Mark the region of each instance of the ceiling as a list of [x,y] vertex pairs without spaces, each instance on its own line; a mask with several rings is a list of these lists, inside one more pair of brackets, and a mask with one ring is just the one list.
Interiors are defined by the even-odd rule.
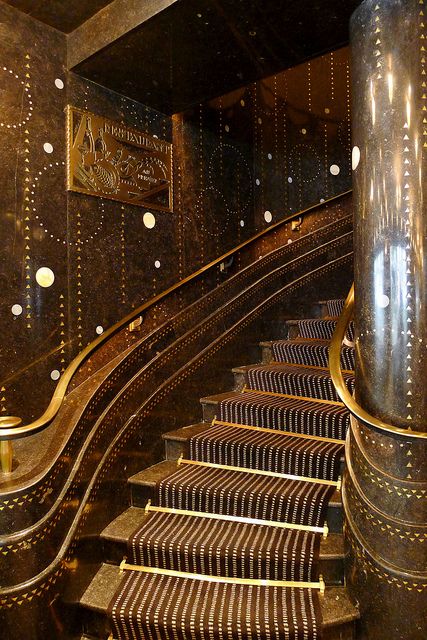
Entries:
[[111,2],[113,0],[3,0],[8,4],[16,8],[38,20],[57,29],[58,30],[67,33],[71,32],[82,24],[89,18]]
[[266,77],[314,57],[348,44],[348,25],[350,16],[362,0],[72,0],[8,0],[8,3],[65,32],[74,31],[68,35],[69,68],[82,76],[168,114],[180,112],[194,105]]

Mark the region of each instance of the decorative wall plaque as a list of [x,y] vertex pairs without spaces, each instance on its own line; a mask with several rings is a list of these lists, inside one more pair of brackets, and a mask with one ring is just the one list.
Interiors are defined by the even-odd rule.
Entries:
[[90,195],[107,198],[144,207],[166,211],[172,211],[172,144],[136,130],[121,123],[114,122],[97,115],[68,106],[67,110],[68,146],[68,161],[67,174],[69,190]]

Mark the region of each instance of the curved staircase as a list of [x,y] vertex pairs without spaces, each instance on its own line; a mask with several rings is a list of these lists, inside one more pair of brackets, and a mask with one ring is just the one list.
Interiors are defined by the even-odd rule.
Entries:
[[[236,390],[202,399],[203,421],[165,434],[166,460],[129,478],[130,507],[111,523],[101,535],[104,562],[76,606],[84,638],[145,639],[199,639],[282,638],[286,640],[353,639],[358,612],[351,603],[342,584],[344,551],[341,530],[340,469],[343,463],[344,441],[349,420],[348,412],[338,400],[327,368],[328,346],[342,302],[335,299],[319,305],[321,318],[288,321],[288,339],[262,344],[263,363],[234,369]],[[349,389],[353,389],[354,354],[350,327],[347,346],[342,350],[342,364]]]

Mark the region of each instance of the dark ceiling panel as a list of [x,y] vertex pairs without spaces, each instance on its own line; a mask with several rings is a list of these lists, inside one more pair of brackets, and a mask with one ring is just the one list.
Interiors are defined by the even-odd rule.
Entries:
[[348,23],[352,12],[360,4],[360,0],[181,0],[132,31],[127,33],[76,66],[73,70],[85,77],[166,113],[174,113],[185,110],[193,105],[277,72],[348,43]]
[[113,0],[3,0],[8,4],[16,8],[38,20],[55,28],[63,32],[67,33],[71,32],[104,7],[109,4]]

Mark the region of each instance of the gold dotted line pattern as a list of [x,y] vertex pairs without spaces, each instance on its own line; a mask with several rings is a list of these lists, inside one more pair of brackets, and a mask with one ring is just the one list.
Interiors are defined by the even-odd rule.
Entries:
[[[9,500],[0,501],[0,511],[6,508],[11,509],[23,506],[27,503],[31,503],[34,499],[41,498],[46,492],[50,490],[54,481],[62,469],[67,458],[72,450],[72,443],[66,448],[55,473],[37,489]],[[296,251],[300,246],[292,244],[279,248],[279,255],[275,253],[270,254],[261,261],[257,261],[254,265],[255,269],[254,274],[250,273],[237,274],[232,281],[231,279],[222,285],[221,291],[213,291],[213,297],[221,296],[241,280],[246,280],[248,275],[259,277],[259,272],[262,267],[271,268],[271,263],[289,253]],[[99,391],[94,402],[89,405],[87,414],[91,414],[102,399],[113,387],[115,382],[126,373],[128,366],[140,360],[142,348],[146,344],[141,344],[115,369],[109,380]],[[188,323],[192,316],[200,318],[200,307],[207,302],[203,301],[200,305],[195,305],[192,313],[186,313],[182,320],[188,329]],[[334,227],[335,231],[340,230],[348,224],[349,217],[345,217],[338,220]],[[171,330],[168,325],[158,335],[159,342]],[[75,432],[76,436],[80,434],[85,425],[80,423]],[[300,242],[307,244],[307,240],[312,240],[311,237],[301,238]],[[329,230],[329,224],[323,232],[325,236]]]
[[384,478],[379,476],[367,466],[360,453],[354,444],[352,444],[352,455],[359,469],[365,478],[366,478],[373,484],[385,490],[390,494],[394,493],[401,497],[421,499],[427,499],[427,490],[409,489],[403,486],[395,485]]
[[409,591],[416,591],[420,593],[427,590],[427,582],[418,582],[410,580],[404,580],[379,567],[367,554],[355,538],[345,520],[343,529],[345,537],[351,547],[355,557],[358,560],[359,564],[365,571],[375,575],[380,580],[387,583],[392,586]]
[[406,530],[404,527],[398,528],[389,524],[375,515],[368,509],[366,507],[358,496],[352,483],[346,483],[346,489],[349,496],[353,502],[357,505],[358,511],[364,515],[367,521],[375,527],[379,527],[383,533],[386,533],[392,537],[396,536],[403,540],[408,540],[411,542],[423,543],[427,541],[427,533],[423,533],[412,530]]
[[[226,320],[223,308],[219,317],[212,319],[207,322],[185,340],[183,346],[179,343],[173,346],[170,350],[168,356],[158,360],[155,365],[142,375],[138,377],[137,381],[121,398],[95,435],[87,451],[87,457],[90,461],[93,454],[97,451],[100,440],[110,425],[115,423],[115,418],[121,416],[122,422],[125,420],[127,399],[132,395],[138,395],[138,391],[145,386],[149,378],[169,361],[176,362],[179,353],[183,351],[183,347],[187,347],[193,342],[197,343],[197,339],[205,334],[208,336],[211,335],[211,330],[219,321],[221,324]],[[28,538],[24,538],[16,545],[7,545],[4,549],[0,549],[5,555],[11,551],[15,552],[19,549],[27,549],[29,544],[35,545],[36,543],[41,542],[57,523],[57,515],[53,522],[45,528],[37,536],[33,535]],[[241,303],[247,301],[252,302],[254,298],[253,291],[247,291],[241,297]],[[233,300],[229,307],[227,316],[231,314],[235,311],[235,303]],[[302,285],[288,285],[288,290],[292,291]],[[264,283],[258,283],[255,288],[258,289],[265,289]],[[68,506],[73,497],[70,493],[66,498]],[[282,275],[285,268],[276,275],[276,279]],[[61,502],[60,516],[65,509]],[[310,281],[315,276],[310,276],[304,279]],[[80,469],[80,475],[85,473],[85,469]],[[332,245],[338,245],[337,240]],[[126,413],[132,412],[131,408]],[[268,280],[273,280],[269,276]]]
[[[155,398],[148,402],[144,410],[140,412],[130,424],[122,428],[126,430],[121,438],[112,451],[111,455],[100,471],[92,492],[87,502],[93,503],[105,477],[118,457],[121,451],[138,428],[145,417],[149,416],[153,408],[169,395],[179,384],[203,365],[218,352],[239,333],[248,326],[260,315],[282,298],[330,271],[335,270],[340,262],[347,263],[351,260],[348,255],[338,259],[335,263],[326,265],[318,272],[308,274],[302,281],[289,285],[281,290],[273,296],[260,308],[247,315],[244,319],[231,329],[221,342],[217,342],[194,361],[190,365],[183,373],[177,375],[170,383],[157,393]],[[20,605],[32,598],[42,595],[43,591],[50,589],[65,568],[63,559],[62,565],[50,578],[35,589],[17,596],[8,595],[0,600],[0,608],[10,608],[17,604]],[[80,534],[90,512],[89,504],[87,503],[76,531],[76,537]],[[89,448],[89,452],[95,446],[94,441]],[[68,554],[66,561],[70,559],[70,554]],[[95,440],[99,439],[98,435]]]

